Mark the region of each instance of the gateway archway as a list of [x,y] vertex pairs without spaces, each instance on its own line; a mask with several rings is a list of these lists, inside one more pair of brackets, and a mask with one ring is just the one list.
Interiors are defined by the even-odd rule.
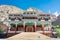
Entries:
[[34,32],[34,25],[26,25],[25,28],[25,32]]
[[35,23],[31,22],[26,22],[25,25],[25,32],[34,32],[35,30]]

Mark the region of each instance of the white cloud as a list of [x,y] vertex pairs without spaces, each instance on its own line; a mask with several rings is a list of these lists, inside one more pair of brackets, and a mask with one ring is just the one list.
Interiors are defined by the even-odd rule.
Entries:
[[57,11],[53,14],[56,15],[56,18],[60,13],[58,13]]

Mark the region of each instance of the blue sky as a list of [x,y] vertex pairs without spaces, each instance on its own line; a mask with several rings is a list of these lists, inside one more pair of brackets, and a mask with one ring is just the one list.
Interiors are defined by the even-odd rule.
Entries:
[[0,5],[4,4],[5,5],[11,5],[16,6],[20,8],[25,10],[30,7],[35,7],[43,11],[44,12],[48,12],[50,9],[51,12],[55,12],[56,11],[60,12],[60,0],[0,0]]

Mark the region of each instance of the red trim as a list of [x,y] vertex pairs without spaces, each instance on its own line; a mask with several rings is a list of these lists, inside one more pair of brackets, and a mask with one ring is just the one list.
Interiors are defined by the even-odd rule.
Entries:
[[42,24],[42,29],[43,33],[42,31],[43,35],[45,33],[44,30],[44,26]]
[[34,32],[36,32],[36,26],[34,26]]
[[8,38],[8,31],[9,27],[7,27],[6,31],[6,35]]
[[25,33],[25,28],[23,24],[23,30]]
[[49,28],[48,26],[48,30],[49,32]]
[[51,35],[53,35],[52,26],[50,29],[51,33]]
[[15,32],[16,34],[17,30],[18,27],[15,28]]

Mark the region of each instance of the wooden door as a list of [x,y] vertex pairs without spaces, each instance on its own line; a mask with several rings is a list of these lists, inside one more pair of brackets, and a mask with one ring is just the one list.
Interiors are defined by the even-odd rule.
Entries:
[[26,26],[26,32],[33,32],[34,30],[33,26]]

